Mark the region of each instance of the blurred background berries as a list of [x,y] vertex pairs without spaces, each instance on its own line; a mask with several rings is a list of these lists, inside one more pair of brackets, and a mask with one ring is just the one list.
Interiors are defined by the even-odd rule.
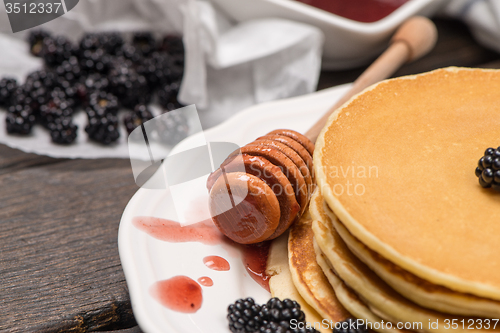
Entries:
[[[155,102],[161,106],[163,113],[182,107],[177,98],[184,70],[184,49],[181,37],[170,35],[157,39],[153,33],[141,31],[128,36],[115,32],[87,33],[76,44],[63,36],[56,36],[44,30],[32,30],[28,37],[29,48],[31,55],[44,59],[44,68],[30,73],[22,84],[8,77],[0,79],[0,107],[7,109],[6,126],[8,134],[27,135],[31,133],[33,126],[40,125],[49,131],[53,142],[59,144],[72,144],[77,136],[77,127],[73,122],[73,115],[83,109],[87,115],[88,122],[84,129],[90,140],[106,145],[116,142],[120,136],[119,126],[124,126],[129,135],[136,127],[153,118],[149,104]],[[158,133],[159,138],[184,137],[188,134],[187,118],[181,116],[174,119],[167,118],[169,123],[159,127],[165,133]],[[119,123],[122,118],[123,125]]]

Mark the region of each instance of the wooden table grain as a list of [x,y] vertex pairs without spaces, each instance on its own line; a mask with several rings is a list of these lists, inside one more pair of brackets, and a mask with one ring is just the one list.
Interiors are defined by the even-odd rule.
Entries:
[[[87,160],[83,159],[57,159],[26,153],[0,145],[0,332],[78,332],[109,331],[127,333],[141,333],[134,319],[127,287],[118,254],[117,235],[120,217],[128,201],[137,190],[128,160],[114,159]],[[477,44],[464,25],[456,21],[435,19],[439,34],[437,46],[429,55],[400,69],[395,76],[417,73],[447,66],[476,66],[496,68],[500,67],[500,55]],[[318,89],[353,81],[364,69],[358,69],[345,71],[325,71],[321,73]]]

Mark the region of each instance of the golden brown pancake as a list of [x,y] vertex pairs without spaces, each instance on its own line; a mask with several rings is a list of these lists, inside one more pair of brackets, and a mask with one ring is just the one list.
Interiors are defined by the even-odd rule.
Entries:
[[333,289],[323,271],[316,261],[316,255],[313,244],[313,233],[311,227],[312,220],[304,218],[293,224],[291,228],[288,242],[289,264],[290,270],[294,284],[301,295],[322,317],[337,322],[345,320],[351,316],[349,312],[343,307],[337,298]]
[[316,192],[311,199],[309,211],[313,219],[323,221],[328,220],[332,222],[336,230],[346,244],[353,253],[382,279],[394,289],[405,297],[424,307],[447,313],[466,315],[474,315],[483,317],[496,318],[500,318],[500,302],[468,294],[456,292],[448,288],[434,284],[422,279],[392,263],[367,247],[358,240],[344,227],[325,203],[320,193]]
[[500,134],[500,72],[495,70],[448,68],[423,74],[384,81],[373,86],[353,98],[332,114],[318,139],[314,155],[315,174],[322,193],[329,206],[353,235],[368,247],[404,269],[428,281],[465,293],[500,300],[500,193],[481,188],[474,173],[477,162],[486,148],[499,146]]
[[[443,324],[436,327],[428,326],[429,322],[449,323],[456,322],[476,322],[479,318],[475,317],[452,315],[439,312],[422,307],[403,297],[383,281],[351,252],[338,234],[330,220],[314,220],[312,227],[317,244],[325,255],[340,279],[354,291],[371,308],[378,309],[384,316],[396,322],[422,323],[419,331],[448,333],[450,328]],[[484,327],[475,327],[475,331],[482,332],[489,331],[500,332],[500,328],[490,324],[489,329]],[[453,329],[457,332],[468,332],[467,325]]]
[[337,297],[344,307],[358,319],[362,319],[366,323],[370,323],[374,331],[382,333],[412,332],[404,329],[398,329],[394,323],[390,328],[386,323],[386,325],[382,325],[383,320],[394,322],[394,321],[376,314],[375,312],[381,312],[376,309],[369,307],[337,276],[328,260],[315,241],[314,244],[314,248],[316,252],[316,259],[318,264],[322,269],[336,293]]
[[[281,299],[285,299],[288,298],[297,301],[300,305],[302,310],[305,314],[306,318],[306,322],[313,323],[321,323],[323,319],[302,297],[296,289],[292,279],[289,267],[288,254],[288,232],[285,233],[272,241],[267,262],[266,274],[270,276],[269,283],[272,297],[277,297]],[[316,328],[322,333],[331,333],[331,329],[321,326]]]

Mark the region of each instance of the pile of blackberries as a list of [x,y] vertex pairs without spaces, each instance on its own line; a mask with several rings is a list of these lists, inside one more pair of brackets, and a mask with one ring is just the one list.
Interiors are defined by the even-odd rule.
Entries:
[[[119,137],[118,110],[124,108],[129,109],[124,118],[124,124],[129,134],[144,122],[153,118],[148,105],[155,98],[166,112],[181,107],[177,97],[184,70],[184,49],[182,39],[177,36],[169,35],[158,41],[150,32],[136,32],[128,41],[120,33],[112,32],[90,33],[83,36],[77,46],[64,36],[54,36],[43,30],[31,31],[28,39],[30,51],[34,56],[43,58],[45,65],[43,69],[30,73],[23,84],[19,84],[12,78],[3,78],[0,82],[0,106],[8,110],[6,120],[7,132],[22,135],[29,135],[34,124],[39,124],[49,130],[53,142],[61,144],[71,144],[77,137],[77,126],[73,124],[73,114],[80,108],[85,110],[88,120],[85,130],[91,140],[104,144],[114,143]],[[171,131],[185,131],[185,133],[173,133],[183,136],[188,131],[186,124],[173,124]]]
[[305,316],[298,303],[289,299],[281,300],[277,298],[271,298],[267,303],[262,305],[256,304],[253,298],[239,299],[234,303],[229,305],[227,317],[230,331],[234,333],[320,333],[312,327],[306,327],[305,322]]

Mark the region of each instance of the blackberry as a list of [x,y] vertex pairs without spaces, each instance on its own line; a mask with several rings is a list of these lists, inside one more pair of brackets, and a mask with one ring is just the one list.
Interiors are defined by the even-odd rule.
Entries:
[[81,38],[80,43],[80,52],[87,50],[92,50],[103,49],[107,54],[115,55],[124,43],[124,41],[120,34],[116,32],[103,32],[101,33],[90,33],[86,34]]
[[40,57],[42,53],[43,46],[43,42],[46,37],[51,37],[50,33],[44,30],[40,29],[36,30],[32,30],[29,35],[28,40],[31,54],[37,57]]
[[95,50],[99,48],[102,46],[100,38],[98,33],[85,33],[80,40],[79,46],[80,52],[81,53],[86,50]]
[[180,55],[184,56],[184,46],[183,41],[181,36],[173,35],[167,35],[161,41],[159,49],[168,53],[172,55]]
[[166,114],[159,117],[156,123],[156,130],[158,134],[160,141],[169,145],[174,145],[178,143],[189,135],[189,126],[187,117],[183,114],[179,112],[175,111],[176,112],[169,112]]
[[261,309],[261,305],[255,304],[255,301],[251,298],[237,300],[234,304],[229,305],[227,318],[229,322],[229,328],[231,332],[236,333],[250,333],[257,332],[260,326],[260,320],[259,313]]
[[67,60],[63,61],[60,65],[56,67],[55,72],[59,78],[62,78],[67,81],[71,83],[75,82],[80,78],[81,74],[81,69],[78,60],[74,55]]
[[61,117],[63,118],[58,118],[53,122],[49,124],[48,128],[50,132],[51,138],[54,143],[61,144],[70,144],[74,142],[77,136],[77,132],[78,128],[77,126],[73,124],[71,118],[65,117]]
[[118,101],[117,97],[110,93],[106,93],[105,91],[97,91],[90,94],[89,99],[89,108],[87,108],[87,113],[94,111],[97,116],[103,116],[107,114],[111,114],[115,115],[118,113],[119,109]]
[[167,84],[171,79],[171,70],[169,64],[169,57],[167,53],[162,53],[154,52],[151,57],[145,59],[138,65],[137,70],[138,74],[143,75],[146,79],[151,90],[152,89],[157,89],[161,85]]
[[68,59],[76,53],[76,50],[73,44],[63,36],[58,36],[54,38],[49,37],[43,40],[42,57],[45,61],[48,66],[56,66],[62,63],[63,61]]
[[145,76],[151,89],[156,89],[163,86],[176,82],[178,83],[182,78],[183,74],[183,66],[179,67],[171,56],[166,53],[154,52],[149,58],[145,58],[142,63],[138,65],[137,70],[138,73]]
[[88,113],[89,122],[85,129],[88,134],[89,138],[94,141],[107,145],[113,143],[118,139],[120,135],[118,129],[118,120],[117,116],[110,113],[108,113],[105,115],[101,116],[95,113]]
[[167,84],[160,88],[157,93],[158,97],[158,101],[161,106],[167,110],[171,111],[179,108],[184,106],[176,99],[178,94],[180,86],[178,82],[172,82],[174,83]]
[[47,89],[44,87],[42,82],[38,80],[33,81],[27,80],[23,85],[18,86],[13,95],[12,101],[12,105],[27,105],[31,108],[34,113],[38,113],[39,107],[47,102]]
[[83,85],[84,83],[86,89],[90,92],[99,91],[107,91],[109,88],[109,81],[107,77],[107,76],[98,73],[94,73],[87,76],[83,78]]
[[295,301],[288,299],[282,301],[276,298],[272,298],[265,304],[261,306],[257,305],[252,298],[248,298],[238,300],[233,304],[228,307],[228,314],[227,318],[229,322],[229,327],[232,333],[253,333],[257,332],[268,333],[318,333],[314,328],[298,328],[300,325],[295,328],[291,328],[291,321],[295,320],[297,324],[300,322],[304,323],[305,319],[305,315],[301,310],[299,304]]
[[127,115],[124,119],[124,124],[129,135],[136,127],[137,127],[144,123],[145,122],[152,119],[153,117],[152,113],[150,111],[146,105],[137,105],[134,109],[134,111]]
[[125,43],[117,52],[118,56],[131,61],[132,63],[137,64],[141,63],[143,60],[143,55],[135,46],[131,44]]
[[148,104],[151,99],[151,94],[146,80],[144,76],[140,75],[132,69],[125,67],[120,67],[113,70],[110,74],[110,91],[117,96],[123,106],[127,108],[133,108],[139,104]]
[[479,160],[478,165],[475,171],[476,176],[479,178],[479,184],[484,188],[492,188],[495,190],[500,192],[500,147],[496,148],[498,149],[490,148],[486,149],[484,156]]
[[[56,84],[58,78],[55,72],[48,70],[42,69],[29,73],[25,81],[25,85],[38,85],[37,88],[42,87],[48,90],[52,89]],[[38,81],[40,83],[35,83]]]
[[348,319],[340,322],[337,322],[333,330],[333,333],[368,333],[368,328],[364,325],[358,325],[355,318],[349,318]]
[[146,56],[152,53],[156,48],[156,41],[152,33],[146,32],[136,32],[138,33],[134,33],[132,40],[132,44],[136,49],[139,52],[143,55]]
[[81,53],[80,58],[80,64],[81,70],[91,74],[96,72],[105,74],[110,70],[111,59],[110,55],[105,52],[103,48],[99,48],[94,50],[85,50]]
[[17,86],[17,82],[15,79],[11,78],[4,78],[0,80],[0,106],[5,107],[6,107],[10,106],[12,98],[16,90]]
[[105,32],[99,34],[99,40],[102,48],[108,53],[112,55],[116,55],[120,49],[124,44],[124,41],[121,35],[117,32]]
[[66,100],[55,97],[51,99],[49,103],[41,106],[39,115],[40,121],[43,127],[50,129],[51,125],[55,123],[61,119],[71,118],[74,112],[71,103]]
[[30,106],[18,104],[19,105],[13,105],[8,108],[6,119],[6,126],[7,132],[11,134],[15,133],[17,134],[26,135],[30,134],[32,127],[35,122],[35,116]]

